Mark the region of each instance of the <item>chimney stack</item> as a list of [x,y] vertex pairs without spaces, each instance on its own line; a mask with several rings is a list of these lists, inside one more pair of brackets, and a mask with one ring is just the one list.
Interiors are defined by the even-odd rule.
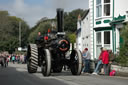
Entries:
[[64,31],[63,28],[64,30],[63,23],[63,9],[62,8],[58,8],[57,11],[57,26],[58,32],[63,32]]

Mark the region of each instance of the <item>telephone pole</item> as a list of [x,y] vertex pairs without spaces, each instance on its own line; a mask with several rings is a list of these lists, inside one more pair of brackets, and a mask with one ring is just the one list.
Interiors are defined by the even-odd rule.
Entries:
[[19,49],[21,49],[21,21],[19,21]]

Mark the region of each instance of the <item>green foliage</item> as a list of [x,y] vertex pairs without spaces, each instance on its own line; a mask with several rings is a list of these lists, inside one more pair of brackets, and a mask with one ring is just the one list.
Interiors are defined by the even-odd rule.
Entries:
[[67,34],[68,40],[69,38],[70,43],[75,43],[76,41],[76,34],[74,33],[68,32]]
[[64,30],[66,31],[75,32],[77,29],[77,19],[79,14],[81,14],[81,17],[83,15],[84,11],[81,9],[75,9],[77,10],[72,10],[74,11],[67,13],[66,11],[64,14]]
[[0,51],[9,51],[7,52],[12,53],[14,50],[15,52],[15,50],[18,46],[18,40],[14,37],[10,36],[12,37],[7,38],[9,39],[5,41],[1,41],[0,44]]
[[22,23],[21,28],[21,35],[22,39],[21,37],[22,42],[20,43],[22,43],[22,47],[26,46],[27,42],[27,38],[29,33],[29,28],[25,21],[24,21],[21,19],[14,16],[9,16],[8,12],[6,11],[0,11],[0,51],[7,51],[11,52],[15,51],[16,47],[17,49],[19,45],[19,22],[20,22]]
[[117,56],[117,61],[123,66],[128,66],[128,24],[125,26],[124,26],[121,32],[121,36],[123,39],[123,43],[121,43],[120,50],[119,48],[120,52],[118,58]]
[[[34,43],[36,38],[37,38],[38,34],[38,32],[41,32],[41,34],[45,34],[49,31],[47,30],[52,28],[51,25],[51,21],[49,20],[45,20],[47,21],[43,21],[38,24],[32,29],[30,30],[32,30],[30,34],[28,39],[30,43]],[[34,30],[33,31],[33,29],[34,29]]]

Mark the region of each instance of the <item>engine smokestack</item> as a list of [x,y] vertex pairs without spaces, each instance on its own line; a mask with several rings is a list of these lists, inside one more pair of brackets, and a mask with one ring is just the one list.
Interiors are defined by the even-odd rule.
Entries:
[[57,26],[58,32],[63,32],[64,31],[63,28],[63,9],[62,8],[58,8],[57,11]]

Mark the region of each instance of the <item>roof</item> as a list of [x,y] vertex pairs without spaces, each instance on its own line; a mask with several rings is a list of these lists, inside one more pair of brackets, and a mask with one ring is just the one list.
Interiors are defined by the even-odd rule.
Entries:
[[83,20],[87,15],[89,12],[89,8],[87,11],[86,9],[81,19]]

